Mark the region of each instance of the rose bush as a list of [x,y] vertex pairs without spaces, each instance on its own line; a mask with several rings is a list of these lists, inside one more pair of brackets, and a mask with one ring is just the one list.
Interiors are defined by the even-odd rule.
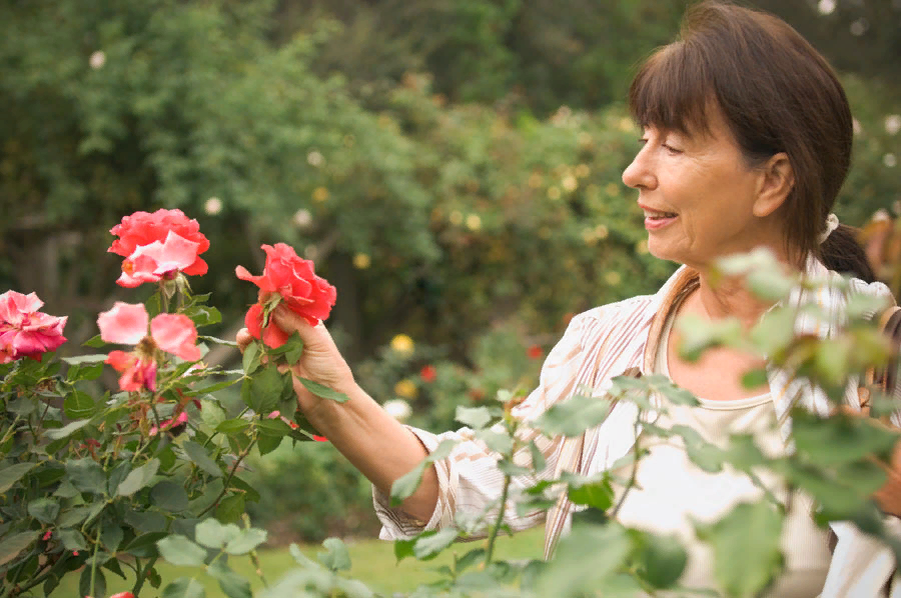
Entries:
[[[235,527],[245,513],[245,504],[260,497],[239,475],[241,464],[253,449],[268,454],[287,437],[299,442],[315,438],[297,412],[290,374],[278,373],[278,361],[298,359],[303,346],[285,341],[279,353],[257,346],[256,357],[245,355],[246,371],[207,367],[201,360],[210,342],[236,347],[236,343],[197,333],[199,328],[220,322],[220,312],[207,304],[208,296],[193,296],[186,276],[205,274],[207,265],[199,256],[210,246],[196,223],[177,209],[128,215],[110,231],[117,236],[108,251],[124,257],[119,284],[128,288],[150,283],[157,287],[145,304],[118,302],[97,317],[99,334],[85,344],[94,350],[110,344],[129,346],[99,353],[56,359],[53,352],[66,342],[63,331],[68,318],[43,314],[39,297],[8,290],[0,299],[0,451],[0,597],[31,595],[39,586],[49,595],[66,573],[80,571],[79,596],[107,596],[107,573],[131,580],[131,590],[114,596],[139,596],[145,584],[162,585],[155,565],[162,549],[170,554],[185,542],[203,538],[199,525],[211,518],[230,526],[229,554],[251,554],[266,537],[263,531]],[[259,283],[308,317],[326,318],[336,291],[288,247],[278,244]],[[227,565],[220,563],[215,570],[227,596],[250,596],[248,582],[236,580]],[[212,393],[242,381],[243,409],[235,413]],[[120,373],[118,389],[102,392],[96,383],[107,364]],[[177,580],[162,591],[165,596],[192,595],[192,581]]]

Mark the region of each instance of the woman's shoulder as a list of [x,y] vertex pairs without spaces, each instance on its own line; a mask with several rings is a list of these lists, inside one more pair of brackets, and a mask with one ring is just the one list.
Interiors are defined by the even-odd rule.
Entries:
[[602,328],[615,328],[636,321],[640,321],[651,318],[656,313],[657,307],[656,295],[642,295],[632,297],[616,302],[598,306],[574,316],[570,324],[570,328],[576,328],[584,330]]

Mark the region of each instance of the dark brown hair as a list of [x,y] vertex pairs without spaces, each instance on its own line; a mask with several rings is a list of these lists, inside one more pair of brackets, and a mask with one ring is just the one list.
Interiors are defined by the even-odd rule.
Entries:
[[826,60],[795,30],[775,16],[720,1],[706,1],[692,7],[685,16],[678,40],[657,50],[642,66],[630,86],[629,103],[633,116],[641,126],[652,126],[684,133],[705,133],[708,129],[708,109],[713,105],[719,108],[750,165],[759,166],[776,153],[786,152],[796,177],[792,191],[780,210],[786,224],[785,248],[799,267],[811,252],[829,267],[871,281],[875,278],[862,249],[856,242],[853,228],[842,225],[821,245],[818,240],[850,166],[853,130],[850,107],[843,88]]

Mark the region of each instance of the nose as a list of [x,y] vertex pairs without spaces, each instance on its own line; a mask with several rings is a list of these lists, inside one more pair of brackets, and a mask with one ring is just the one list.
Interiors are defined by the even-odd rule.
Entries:
[[657,182],[653,170],[650,157],[648,154],[650,144],[645,144],[639,151],[628,166],[623,170],[622,179],[623,183],[629,187],[639,189],[651,189],[655,187]]

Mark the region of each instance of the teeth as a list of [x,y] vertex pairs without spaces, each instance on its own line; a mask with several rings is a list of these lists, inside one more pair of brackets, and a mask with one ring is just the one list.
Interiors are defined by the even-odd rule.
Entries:
[[665,218],[674,217],[677,215],[674,213],[663,212],[647,210],[645,212],[646,217],[653,218]]

